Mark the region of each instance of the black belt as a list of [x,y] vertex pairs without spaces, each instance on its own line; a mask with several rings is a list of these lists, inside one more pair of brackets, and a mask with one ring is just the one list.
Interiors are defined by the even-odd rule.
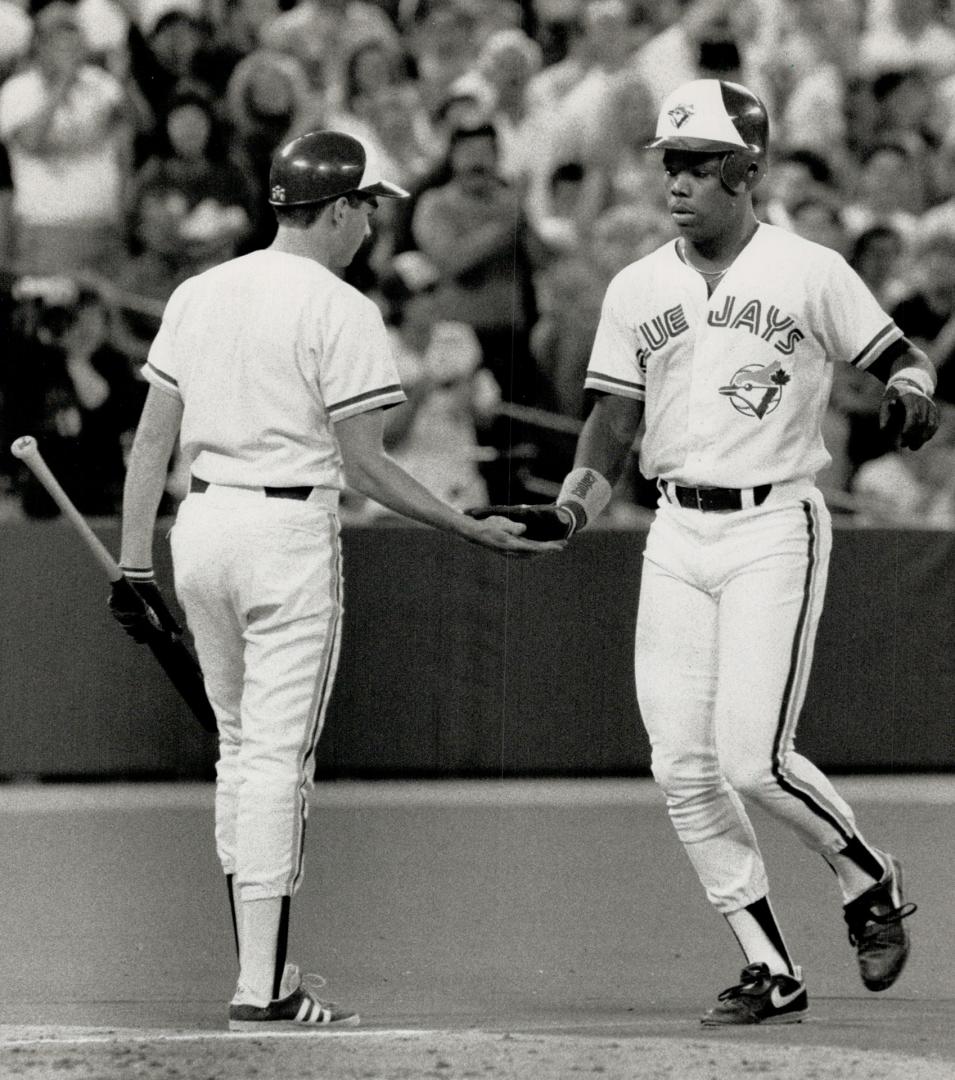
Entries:
[[[664,482],[664,489],[669,499],[672,494],[683,508],[691,508],[706,512],[713,511],[731,511],[744,509],[741,489],[707,487],[701,488],[680,486],[669,482]],[[759,506],[766,500],[772,488],[772,484],[764,484],[752,488],[754,506]]]
[[[315,489],[311,486],[271,487],[267,486],[259,490],[264,491],[265,497],[290,499],[300,501],[306,501]],[[210,486],[209,482],[192,475],[190,482],[190,493],[204,493]]]

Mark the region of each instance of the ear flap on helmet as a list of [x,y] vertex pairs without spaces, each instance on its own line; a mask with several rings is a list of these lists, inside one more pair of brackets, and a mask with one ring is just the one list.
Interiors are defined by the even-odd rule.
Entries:
[[725,187],[732,193],[738,193],[741,184],[746,191],[752,191],[766,173],[766,159],[764,153],[754,153],[750,151],[731,151],[724,155],[720,164],[720,177]]

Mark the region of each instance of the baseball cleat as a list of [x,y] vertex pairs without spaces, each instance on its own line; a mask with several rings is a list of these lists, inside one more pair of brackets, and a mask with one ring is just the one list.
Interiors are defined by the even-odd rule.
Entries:
[[359,1015],[331,1002],[323,1003],[305,983],[296,966],[287,963],[280,988],[280,996],[263,1006],[241,1002],[241,989],[229,1007],[229,1031],[244,1031],[322,1030],[358,1025]]
[[849,941],[855,947],[862,981],[869,990],[880,991],[888,988],[896,981],[904,966],[910,950],[909,936],[903,920],[915,912],[918,907],[913,903],[906,903],[903,898],[901,867],[893,857],[888,856],[889,868],[881,881],[844,907],[844,915],[848,928]]
[[700,1019],[703,1024],[709,1026],[758,1024],[765,1023],[799,1023],[808,1013],[808,998],[800,967],[795,967],[793,974],[772,974],[765,963],[753,963],[743,969],[740,983],[721,992],[718,1004]]

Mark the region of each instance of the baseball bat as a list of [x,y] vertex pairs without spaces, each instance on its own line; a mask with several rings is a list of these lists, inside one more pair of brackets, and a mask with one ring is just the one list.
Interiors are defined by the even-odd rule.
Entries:
[[25,464],[36,477],[84,541],[91,552],[104,569],[108,578],[112,583],[124,577],[121,569],[72,502],[47,465],[40,452],[35,439],[31,436],[21,436],[15,440],[11,447],[11,453]]
[[179,637],[161,627],[153,612],[125,577],[119,565],[91,528],[57,480],[43,458],[36,441],[32,436],[20,436],[11,445],[11,453],[28,467],[59,508],[104,570],[111,584],[122,591],[125,600],[133,604],[140,604],[150,623],[146,643],[203,728],[213,732],[217,730],[217,723],[205,692],[202,674],[197,662]]

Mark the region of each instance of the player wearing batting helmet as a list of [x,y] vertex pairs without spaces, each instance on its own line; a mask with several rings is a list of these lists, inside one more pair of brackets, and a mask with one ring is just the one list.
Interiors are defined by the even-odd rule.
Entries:
[[796,728],[807,685],[831,548],[831,519],[813,477],[830,461],[820,434],[836,363],[848,363],[884,382],[881,418],[886,432],[915,450],[937,427],[933,365],[906,338],[839,254],[757,219],[751,195],[768,168],[769,128],[765,107],[747,88],[707,78],[680,86],[663,103],[650,149],[662,152],[662,176],[676,238],[618,273],[607,289],[584,384],[596,398],[578,441],[574,465],[554,505],[495,509],[529,525],[526,535],[565,539],[591,522],[605,506],[642,422],[641,469],[656,480],[661,494],[644,553],[635,644],[636,687],[641,714],[652,745],[652,773],[665,793],[670,817],[711,903],[724,915],[747,960],[741,977],[702,1018],[708,1026],[800,1021],[809,1008],[805,982],[785,943],[770,904],[766,872],[745,804],[754,802],[790,828],[835,871],[862,979],[868,990],[881,991],[894,984],[910,951],[905,919],[915,908],[903,900],[900,862],[862,836],[850,807],[826,777],[795,749]]
[[[277,153],[272,167],[270,197],[279,225],[271,247],[224,263],[186,281],[171,296],[143,372],[150,387],[131,452],[124,492],[122,562],[134,589],[151,579],[153,531],[169,460],[177,441],[192,476],[171,535],[176,592],[191,628],[219,733],[215,805],[216,844],[232,907],[239,962],[238,985],[229,1007],[229,1028],[241,1030],[322,1029],[358,1022],[355,1012],[320,1001],[286,957],[290,902],[302,882],[305,826],[316,752],[339,656],[342,608],[338,505],[345,479],[361,493],[403,515],[502,553],[527,556],[564,546],[522,539],[523,526],[500,517],[476,522],[433,496],[383,452],[383,410],[404,400],[379,309],[334,273],[347,266],[370,231],[378,198],[403,198],[406,192],[379,176],[364,144],[344,133],[318,130],[293,139]],[[116,608],[113,614],[132,630],[138,613]]]

